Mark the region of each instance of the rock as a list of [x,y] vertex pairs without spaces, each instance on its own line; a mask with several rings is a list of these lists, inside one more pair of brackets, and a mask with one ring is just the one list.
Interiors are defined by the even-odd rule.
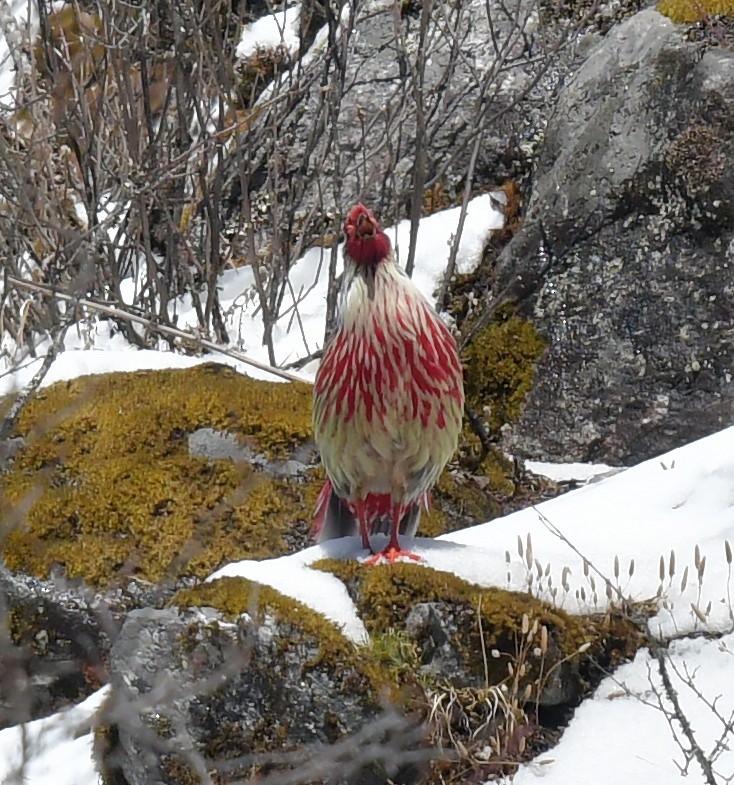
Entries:
[[128,611],[139,606],[163,604],[177,587],[154,586],[132,581],[124,588],[94,591],[80,582],[70,582],[60,578],[42,581],[32,577],[12,573],[0,564],[0,606],[7,615],[7,627],[0,628],[0,728],[45,716],[85,698],[107,681],[107,664],[110,647]]
[[[568,34],[548,25],[539,36],[531,7],[522,1],[511,14],[493,6],[490,17],[484,0],[472,0],[454,8],[435,6],[428,23],[423,98],[425,141],[418,140],[417,110],[411,77],[421,45],[421,4],[396,5],[379,0],[358,5],[354,17],[333,21],[328,50],[322,42],[288,79],[287,100],[264,101],[252,125],[226,163],[228,181],[232,183],[228,200],[235,214],[240,211],[240,172],[244,164],[251,173],[248,181],[259,248],[272,249],[274,231],[282,233],[282,245],[317,242],[340,228],[345,206],[363,199],[389,222],[409,215],[414,186],[414,166],[419,145],[425,153],[426,206],[435,210],[460,200],[476,138],[481,140],[476,149],[474,188],[489,188],[528,169],[531,153],[542,133],[549,107],[545,100],[566,72],[573,47],[553,47],[556,37]],[[502,51],[496,60],[489,40]]]
[[559,460],[633,464],[728,425],[734,398],[731,377],[734,360],[734,289],[730,283],[734,256],[734,185],[730,176],[734,163],[734,52],[684,40],[683,30],[649,8],[613,29],[595,48],[561,92],[541,148],[535,187],[523,225],[498,259],[492,309],[510,301],[520,316],[530,319],[550,343],[537,365],[534,382],[521,417],[504,434],[505,447],[522,456]]
[[[269,459],[267,455],[254,449],[246,444],[242,444],[235,435],[229,432],[206,427],[197,429],[188,436],[189,452],[192,456],[216,460],[229,459],[236,463],[244,463],[256,466],[265,474],[272,477],[304,477],[311,470],[316,448],[311,444],[301,445],[294,453],[294,458],[281,461]],[[296,458],[304,458],[307,463]]]
[[[422,734],[407,718],[380,705],[378,684],[367,660],[340,636],[335,637],[330,623],[320,620],[320,635],[311,625],[316,614],[262,587],[260,609],[229,619],[211,608],[142,610],[130,613],[110,653],[113,693],[105,711],[107,720],[115,725],[115,744],[104,752],[103,768],[117,771],[127,785],[208,781],[207,776],[216,771],[217,782],[233,781],[255,772],[288,771],[295,765],[314,777],[303,781],[373,785],[414,781],[410,766],[401,771],[389,764],[390,757],[421,742]],[[343,752],[338,743],[356,734],[348,758],[340,763],[338,776],[331,774]],[[244,581],[228,581],[229,586],[246,585]]]

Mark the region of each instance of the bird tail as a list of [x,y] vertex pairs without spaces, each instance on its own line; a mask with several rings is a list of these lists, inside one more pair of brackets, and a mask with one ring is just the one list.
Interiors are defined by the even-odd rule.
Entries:
[[311,534],[312,539],[317,542],[349,536],[359,536],[359,530],[358,523],[346,504],[333,490],[331,481],[327,479],[321,491],[317,500]]
[[[327,479],[319,495],[316,505],[311,535],[312,539],[316,542],[351,536],[360,536],[358,521],[346,502],[334,492],[330,480]],[[420,519],[421,507],[428,509],[430,497],[426,494],[416,502],[409,505],[402,518],[399,533],[406,536],[413,537],[417,531]],[[391,523],[389,515],[376,515],[372,522],[370,534],[390,534]]]

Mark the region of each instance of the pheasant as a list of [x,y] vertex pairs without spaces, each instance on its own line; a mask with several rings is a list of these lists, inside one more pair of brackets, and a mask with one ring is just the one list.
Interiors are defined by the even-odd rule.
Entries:
[[[360,203],[351,209],[345,221],[344,272],[340,291],[337,328],[326,347],[315,381],[313,420],[315,437],[327,478],[316,507],[314,534],[317,541],[359,534],[364,548],[373,553],[368,563],[420,557],[401,548],[398,535],[415,535],[422,507],[428,507],[429,493],[456,448],[461,427],[464,399],[462,370],[454,337],[396,261],[391,243],[370,210]],[[374,555],[369,536],[389,532],[389,542],[382,552]]]

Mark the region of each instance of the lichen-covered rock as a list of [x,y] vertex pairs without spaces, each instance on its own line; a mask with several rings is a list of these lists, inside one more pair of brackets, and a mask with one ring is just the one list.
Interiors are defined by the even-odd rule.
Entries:
[[734,262],[734,187],[730,173],[734,164],[734,52],[685,40],[684,30],[653,10],[645,10],[615,28],[588,53],[587,60],[563,88],[540,150],[537,180],[524,223],[498,259],[492,309],[511,304],[518,316],[531,320],[549,343],[536,365],[534,381],[520,419],[506,429],[506,447],[523,456],[630,464],[708,434],[729,423],[734,394],[730,379],[734,360],[734,291],[729,283]]
[[106,683],[109,650],[128,612],[139,607],[165,605],[179,585],[149,585],[131,580],[123,586],[103,591],[93,591],[82,583],[53,578],[47,581],[10,572],[0,563],[0,666],[0,728],[45,716],[83,699]]
[[[306,745],[331,744],[375,722],[383,715],[388,681],[385,671],[341,636],[336,628],[313,612],[267,588],[234,578],[179,594],[174,601],[182,605],[193,602],[204,605],[209,601],[229,609],[223,614],[212,609],[139,610],[129,615],[109,655],[113,690],[106,712],[107,720],[114,725],[114,744],[105,749],[103,768],[128,785],[207,782],[201,772],[214,773],[216,783],[239,780],[246,775],[302,766],[308,771],[310,753]],[[340,775],[331,775],[328,748],[320,751],[312,782],[387,784],[388,776],[373,754],[355,741],[350,765],[340,767]],[[403,738],[390,738],[390,746],[415,745],[421,737],[410,731],[412,722],[402,721]],[[409,770],[391,772],[395,782],[411,782]],[[245,604],[250,613],[231,612]]]

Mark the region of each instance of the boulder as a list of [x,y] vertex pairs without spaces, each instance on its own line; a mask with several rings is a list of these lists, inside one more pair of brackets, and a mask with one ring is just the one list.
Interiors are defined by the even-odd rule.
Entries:
[[537,175],[524,223],[497,261],[489,313],[510,303],[518,315],[531,320],[549,343],[539,361],[522,416],[504,431],[504,446],[521,456],[563,461],[600,461],[621,465],[633,464],[729,425],[734,398],[731,378],[734,350],[734,289],[730,280],[734,258],[734,186],[730,174],[734,165],[734,51],[685,38],[683,29],[650,8],[615,27],[589,51],[587,59],[561,91],[539,152]]
[[[296,782],[288,775],[297,769],[297,781],[370,785],[414,782],[416,768],[396,765],[406,751],[420,746],[424,732],[411,719],[381,703],[389,697],[385,674],[316,613],[264,587],[257,587],[257,595],[248,595],[251,612],[235,616],[206,608],[143,610],[130,613],[110,653],[113,692],[104,713],[114,729],[102,751],[102,768],[118,782],[137,785],[209,782],[213,773],[217,782],[239,781],[248,775],[281,772],[278,782]],[[217,582],[231,592],[249,592],[254,586],[236,579]],[[193,601],[193,593],[179,596],[181,603]],[[204,593],[198,601],[215,597]]]

